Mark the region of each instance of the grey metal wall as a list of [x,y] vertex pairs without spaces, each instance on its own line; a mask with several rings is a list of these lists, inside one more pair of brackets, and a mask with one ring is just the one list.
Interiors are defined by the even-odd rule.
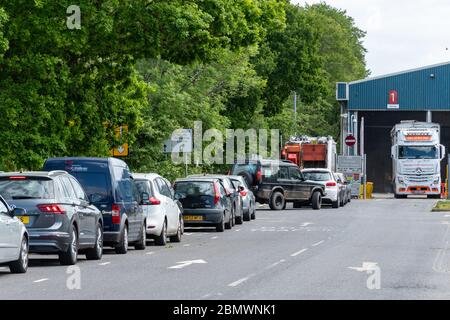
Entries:
[[388,110],[387,106],[389,99],[389,91],[394,90],[398,92],[398,102],[400,111],[439,110],[450,110],[450,63],[441,65],[435,66],[390,76],[389,75],[371,80],[367,79],[360,82],[353,82],[349,83],[349,97],[348,106],[349,110],[384,110],[387,112],[397,112],[392,110]]

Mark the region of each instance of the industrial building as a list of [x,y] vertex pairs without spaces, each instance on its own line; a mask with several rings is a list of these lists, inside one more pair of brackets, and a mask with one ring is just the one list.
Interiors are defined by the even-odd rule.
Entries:
[[[361,118],[364,118],[364,152],[367,156],[367,181],[374,182],[374,192],[392,192],[392,169],[390,131],[395,124],[403,120],[411,120],[435,122],[441,124],[441,143],[450,151],[450,62],[420,68],[346,83],[342,82],[337,83],[336,98],[341,104],[341,154],[348,155],[354,155],[359,154],[361,146],[360,131]],[[350,134],[354,135],[357,139],[355,147],[347,147],[342,140]],[[442,176],[445,180],[445,167],[447,163],[446,157],[442,164]]]

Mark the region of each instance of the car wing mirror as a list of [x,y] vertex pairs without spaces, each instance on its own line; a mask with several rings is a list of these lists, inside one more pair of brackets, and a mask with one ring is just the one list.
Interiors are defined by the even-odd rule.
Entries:
[[141,195],[141,199],[140,204],[143,205],[148,205],[150,202],[149,198],[150,198],[148,193],[144,192]]
[[11,215],[14,216],[22,216],[26,214],[27,213],[26,209],[22,208],[19,208],[18,207],[14,208],[11,212]]

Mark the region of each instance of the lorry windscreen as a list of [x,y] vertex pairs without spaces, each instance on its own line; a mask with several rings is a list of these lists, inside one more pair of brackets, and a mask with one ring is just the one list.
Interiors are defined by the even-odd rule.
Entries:
[[399,159],[436,159],[438,158],[437,149],[435,146],[399,146]]

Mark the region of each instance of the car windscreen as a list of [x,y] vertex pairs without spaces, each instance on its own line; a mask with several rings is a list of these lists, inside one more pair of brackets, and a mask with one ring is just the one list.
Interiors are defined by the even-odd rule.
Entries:
[[109,190],[107,177],[105,173],[85,172],[72,172],[72,175],[75,176],[82,186],[92,202],[96,203],[103,202],[107,202],[109,198]]
[[215,195],[213,182],[184,181],[180,182],[176,182],[174,186],[175,194],[175,198],[180,201],[184,208],[207,208],[213,206],[214,196]]
[[306,172],[303,172],[303,174],[306,180],[317,181],[326,181],[333,180],[330,173],[328,172],[319,172],[310,171]]
[[4,198],[8,200],[29,199],[55,199],[54,185],[54,181],[50,179],[45,177],[40,177],[15,176],[11,177],[0,177],[0,193]]
[[398,154],[399,159],[436,159],[438,158],[438,154],[437,149],[435,146],[399,146],[399,156]]

